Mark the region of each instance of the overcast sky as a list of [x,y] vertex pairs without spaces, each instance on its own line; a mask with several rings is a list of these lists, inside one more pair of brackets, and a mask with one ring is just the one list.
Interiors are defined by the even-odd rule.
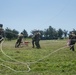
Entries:
[[59,29],[60,28],[64,30],[65,29],[69,31],[74,29],[72,28],[76,29],[76,0],[0,0],[0,23],[4,25],[4,28],[8,27],[9,28],[18,30],[19,32],[23,31],[24,28],[30,35],[31,30],[37,29],[38,30],[42,30],[46,29],[50,26],[51,26],[56,29]]

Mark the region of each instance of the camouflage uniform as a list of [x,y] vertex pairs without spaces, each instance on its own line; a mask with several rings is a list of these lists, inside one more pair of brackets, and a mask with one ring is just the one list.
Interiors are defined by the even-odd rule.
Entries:
[[4,25],[0,24],[0,43],[3,41],[4,37],[4,31],[3,26]]
[[39,48],[37,49],[41,48],[39,43],[40,39],[40,33],[38,31],[37,34],[35,36],[35,42],[36,48]]
[[32,37],[32,48],[36,47],[35,46],[34,43],[35,45],[35,33]]
[[17,41],[15,45],[15,48],[19,47],[22,41],[23,37],[23,33],[22,32],[19,36]]
[[72,32],[69,36],[70,42],[69,47],[70,45],[70,50],[74,51],[75,50],[74,47],[76,40],[76,35]]

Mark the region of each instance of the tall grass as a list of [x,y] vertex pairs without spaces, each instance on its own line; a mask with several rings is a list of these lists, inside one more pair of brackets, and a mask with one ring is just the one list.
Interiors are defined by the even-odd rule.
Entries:
[[[12,40],[14,41],[5,41],[3,44],[2,51],[3,49],[3,52],[7,55],[4,55],[1,51],[0,49],[0,75],[76,75],[76,51],[72,51],[68,49],[70,48],[67,47],[62,49],[60,48],[65,47],[67,42],[65,41],[67,40],[42,40],[40,41],[41,49],[32,48],[31,40],[26,40],[30,42],[28,46],[25,45],[20,48],[16,48],[14,47],[16,40]],[[26,63],[28,63],[30,68],[31,68],[31,71],[29,72],[25,72],[29,70],[28,69]],[[16,71],[14,71],[10,69],[14,69]],[[6,66],[3,66],[4,65]],[[9,67],[11,68],[8,68]],[[20,71],[22,72],[19,72]]]

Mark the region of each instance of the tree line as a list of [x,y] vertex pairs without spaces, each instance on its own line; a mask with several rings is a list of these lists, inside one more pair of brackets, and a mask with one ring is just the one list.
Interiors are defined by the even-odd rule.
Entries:
[[[7,27],[4,31],[5,38],[9,40],[16,39],[18,38],[19,33],[20,32],[15,29],[13,29],[13,30]],[[26,30],[24,29],[22,32],[24,36],[24,38],[28,38],[28,34]]]
[[[34,33],[39,31],[41,34],[41,36],[40,36],[42,40],[47,40],[56,39],[60,39],[67,38],[69,32],[67,32],[69,31],[64,29],[63,31],[60,27],[58,30],[57,30],[51,26],[50,25],[47,29],[41,30],[33,30],[31,31],[31,35],[28,35],[28,32],[24,29],[22,32],[24,36],[24,38],[31,38]],[[5,31],[5,36],[8,40],[17,39],[19,34],[19,33],[20,32],[15,29],[11,30],[13,29],[6,28]],[[71,30],[75,32],[76,35],[76,30],[75,29]]]
[[[46,40],[49,39],[47,40],[56,39],[62,39],[67,38],[69,34],[71,31],[65,30],[66,29],[63,30],[60,28],[57,30],[51,26],[50,26],[46,29],[43,30],[45,31],[39,30],[39,31],[41,34],[41,38],[42,40]],[[33,34],[38,30],[32,30],[31,34],[32,33]],[[76,30],[75,29],[71,30],[76,34]]]

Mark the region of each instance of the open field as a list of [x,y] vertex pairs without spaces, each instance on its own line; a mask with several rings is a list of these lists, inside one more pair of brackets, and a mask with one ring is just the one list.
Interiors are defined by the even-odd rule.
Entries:
[[[20,48],[16,48],[14,47],[16,40],[12,40],[14,41],[4,41],[3,46],[2,44],[2,48],[0,43],[0,75],[76,75],[76,50],[75,51],[73,51],[69,50],[69,49],[66,45],[67,41],[65,40],[42,40],[40,41],[41,49],[37,49],[35,48],[33,49],[31,44],[31,40],[26,40],[30,42],[29,45],[30,46],[24,46]],[[27,72],[30,68],[31,70],[28,72]],[[76,47],[75,45],[75,50],[76,48]]]

